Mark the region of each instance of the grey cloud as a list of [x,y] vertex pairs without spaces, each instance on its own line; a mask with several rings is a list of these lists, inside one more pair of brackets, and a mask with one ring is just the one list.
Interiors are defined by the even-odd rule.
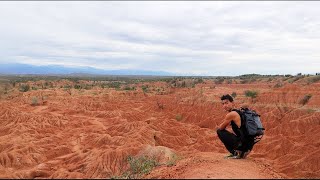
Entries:
[[[251,72],[244,71],[237,66],[245,66],[256,73],[292,73],[303,70],[307,73],[317,72],[313,65],[317,64],[319,58],[320,36],[319,30],[320,24],[319,2],[180,2],[147,2],[143,1],[133,2],[85,2],[0,2],[0,52],[2,56],[1,62],[24,62],[32,64],[54,64],[82,66],[89,66],[108,69],[117,68],[132,68],[148,70],[159,70],[185,74],[228,75],[234,75]],[[307,65],[298,59],[308,61]],[[231,66],[233,70],[231,72],[226,69]],[[296,63],[287,65],[291,61]]]

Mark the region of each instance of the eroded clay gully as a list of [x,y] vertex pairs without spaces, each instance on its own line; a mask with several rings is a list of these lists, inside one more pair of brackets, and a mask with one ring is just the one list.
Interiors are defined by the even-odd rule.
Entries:
[[[287,178],[320,178],[320,111],[320,83],[315,83],[307,86],[299,84],[289,84],[279,88],[273,88],[267,84],[227,84],[213,85],[209,83],[197,84],[196,88],[172,88],[165,93],[160,94],[151,90],[146,93],[139,89],[135,91],[117,91],[113,89],[101,89],[81,90],[71,89],[71,93],[59,88],[24,92],[0,101],[0,178],[108,178],[121,175],[126,165],[124,160],[127,156],[153,152],[164,162],[174,154],[179,157],[172,166],[164,165],[156,167],[146,178]],[[254,147],[253,151],[246,160],[227,160],[222,157],[228,153],[218,139],[214,129],[221,121],[225,114],[218,98],[223,94],[237,92],[236,102],[238,107],[243,104],[247,104],[259,112],[266,130],[266,134],[261,142]],[[254,89],[259,90],[259,95],[254,101],[244,96],[243,90]],[[45,102],[33,107],[30,103],[30,99],[40,94],[47,97]],[[304,105],[299,104],[299,100],[306,94],[312,94],[312,98]],[[155,85],[166,87],[165,83]]]

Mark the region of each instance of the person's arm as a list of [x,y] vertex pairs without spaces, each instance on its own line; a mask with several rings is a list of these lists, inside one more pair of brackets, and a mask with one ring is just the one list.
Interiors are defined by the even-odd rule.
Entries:
[[235,113],[237,112],[233,111],[229,113],[228,113],[225,118],[223,122],[222,122],[218,128],[218,129],[223,130],[229,125],[231,121],[235,119]]

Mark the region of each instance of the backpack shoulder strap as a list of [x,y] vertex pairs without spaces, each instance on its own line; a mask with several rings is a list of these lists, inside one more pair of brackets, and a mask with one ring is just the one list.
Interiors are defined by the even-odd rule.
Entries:
[[240,109],[233,109],[230,111],[235,111],[241,116],[242,113]]

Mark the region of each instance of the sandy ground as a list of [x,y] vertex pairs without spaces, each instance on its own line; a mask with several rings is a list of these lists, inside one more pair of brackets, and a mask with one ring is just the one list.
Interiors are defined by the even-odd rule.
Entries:
[[285,176],[278,173],[268,164],[263,160],[258,160],[253,158],[241,159],[229,159],[225,158],[225,154],[221,153],[205,152],[201,152],[203,153],[198,153],[180,161],[175,165],[171,167],[161,167],[157,168],[145,177],[148,178],[157,178],[190,179],[255,179],[263,179],[280,178],[284,178]]

